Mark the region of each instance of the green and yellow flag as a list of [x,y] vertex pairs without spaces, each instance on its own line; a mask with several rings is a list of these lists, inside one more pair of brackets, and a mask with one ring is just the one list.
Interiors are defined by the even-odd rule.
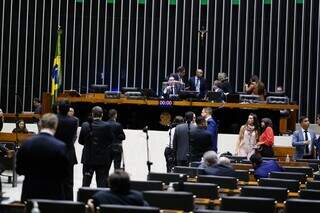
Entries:
[[62,31],[59,26],[57,33],[57,39],[56,44],[55,55],[54,59],[52,72],[51,77],[51,89],[52,103],[54,103],[55,102],[58,95],[59,89],[60,89],[62,72],[61,53],[61,39]]

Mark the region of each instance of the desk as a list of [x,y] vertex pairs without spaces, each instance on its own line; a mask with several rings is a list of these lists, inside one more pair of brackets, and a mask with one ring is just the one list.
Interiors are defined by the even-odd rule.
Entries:
[[[279,123],[276,125],[279,127],[280,133],[284,133],[289,130],[293,131],[295,127],[299,106],[294,104],[267,104],[263,103],[259,104],[252,104],[230,103],[218,103],[202,101],[172,100],[170,103],[171,108],[185,107],[184,112],[188,110],[195,110],[200,111],[202,107],[210,107],[218,109],[247,110],[251,111],[264,110],[269,112],[273,111],[278,113],[277,117],[279,117]],[[132,99],[124,97],[118,98],[105,98],[105,94],[91,93],[87,93],[89,94],[84,94],[79,97],[72,97],[64,95],[57,98],[58,101],[65,99],[69,100],[73,104],[89,104],[93,105],[100,104],[109,105],[113,105],[116,107],[129,105],[140,106],[145,106],[156,107],[160,105],[160,100],[146,99]],[[279,111],[282,110],[289,110],[289,117],[280,117]],[[132,108],[127,108],[132,111]]]
[[[0,132],[0,143],[13,143],[14,145],[14,150],[16,151],[18,147],[19,146],[26,140],[31,137],[32,134],[14,133],[4,133]],[[15,187],[17,186],[17,182],[16,165],[16,156],[15,153],[13,157],[12,174],[12,186]]]
[[18,114],[18,117],[17,117],[15,113],[4,113],[4,121],[7,122],[16,122],[17,118],[18,118],[18,120],[22,119],[23,120],[27,123],[31,123],[36,122],[39,120],[40,116],[39,114],[29,113],[22,113]]

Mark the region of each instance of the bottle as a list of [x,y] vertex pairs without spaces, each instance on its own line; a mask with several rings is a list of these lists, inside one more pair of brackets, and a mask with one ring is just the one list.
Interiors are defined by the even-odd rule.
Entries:
[[40,210],[39,210],[37,201],[33,201],[33,207],[31,211],[31,213],[40,213]]
[[286,156],[285,162],[290,162],[290,158],[288,153]]
[[167,189],[168,192],[174,192],[175,191],[173,185],[173,183],[169,183],[169,185]]

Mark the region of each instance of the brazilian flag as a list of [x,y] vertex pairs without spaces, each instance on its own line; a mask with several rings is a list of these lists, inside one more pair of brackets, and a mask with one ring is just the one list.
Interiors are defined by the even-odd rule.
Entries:
[[61,84],[62,69],[61,56],[61,40],[62,30],[59,26],[57,32],[57,38],[56,45],[55,54],[51,76],[51,89],[52,103],[55,103]]

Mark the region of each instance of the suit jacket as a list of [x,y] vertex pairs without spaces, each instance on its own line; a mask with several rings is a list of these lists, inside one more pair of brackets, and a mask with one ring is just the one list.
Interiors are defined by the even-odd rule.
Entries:
[[148,204],[143,198],[142,194],[139,192],[134,190],[130,190],[129,193],[125,194],[115,193],[111,191],[101,191],[96,193],[92,196],[94,205],[97,206],[104,204],[112,204],[125,205],[144,206],[148,206]]
[[58,126],[55,135],[56,138],[62,141],[66,144],[68,158],[71,165],[77,164],[77,159],[75,151],[74,142],[76,141],[77,133],[79,122],[76,118],[59,114],[58,115]]
[[174,91],[172,87],[170,89],[166,89],[166,87],[163,92],[163,96],[166,96],[164,97],[169,98],[170,95],[179,95],[180,91],[183,90],[183,84],[179,83],[175,83],[174,86]]
[[191,161],[201,161],[201,159],[204,153],[207,151],[211,150],[211,140],[212,136],[210,132],[209,132],[205,129],[197,127],[195,128],[193,128],[190,133],[190,139],[191,157]]
[[209,118],[207,121],[207,127],[208,133],[209,131],[212,136],[211,139],[211,147],[213,151],[217,152],[217,146],[218,130],[217,125],[214,119],[213,118]]
[[[200,92],[199,96],[200,98],[204,98],[207,92],[207,84],[206,79],[202,78],[200,80]],[[194,76],[189,79],[189,84],[190,90],[195,91],[196,91],[196,85],[195,76]]]
[[267,160],[269,161],[263,161],[256,169],[255,167],[255,171],[254,171],[256,179],[265,178],[267,178],[270,172],[281,172],[285,171],[283,169],[276,161],[272,160]]
[[226,176],[231,177],[237,177],[237,176],[233,168],[227,166],[222,164],[217,164],[210,166],[208,166],[203,163],[198,167],[205,170],[204,171],[205,175]]
[[[182,124],[178,124],[180,125],[176,126],[173,138],[173,149],[175,150],[176,154],[176,160],[180,161],[184,161],[188,160],[189,148],[189,141],[188,128],[188,124],[186,123]],[[191,123],[190,126],[190,134],[192,129],[196,128],[196,126],[195,125]]]
[[105,165],[110,160],[111,146],[115,139],[112,131],[112,127],[108,123],[101,120],[94,120],[92,123],[92,133],[91,131],[89,122],[84,122],[82,125],[79,137],[79,143],[84,146],[82,156],[81,163],[89,165]]
[[112,128],[112,132],[113,132],[115,138],[114,143],[121,144],[122,144],[122,141],[126,139],[125,132],[124,134],[123,128],[121,124],[117,122],[112,119],[109,119],[107,122],[108,125]]
[[[299,159],[303,158],[305,150],[304,137],[304,131],[302,128],[299,130],[297,130],[293,133],[292,138],[292,146],[296,148],[296,153],[295,151],[294,159]],[[307,130],[310,134],[311,138],[311,154],[314,155],[315,151],[314,146],[318,147],[317,148],[318,151],[320,147],[320,143],[317,141],[316,134],[312,131]]]
[[25,142],[23,144],[17,153],[16,160],[16,170],[18,174],[26,176],[23,182],[21,200],[24,201],[30,199],[65,199],[63,188],[63,184],[68,174],[69,163],[66,152],[66,144],[47,133],[41,133],[32,137]]

